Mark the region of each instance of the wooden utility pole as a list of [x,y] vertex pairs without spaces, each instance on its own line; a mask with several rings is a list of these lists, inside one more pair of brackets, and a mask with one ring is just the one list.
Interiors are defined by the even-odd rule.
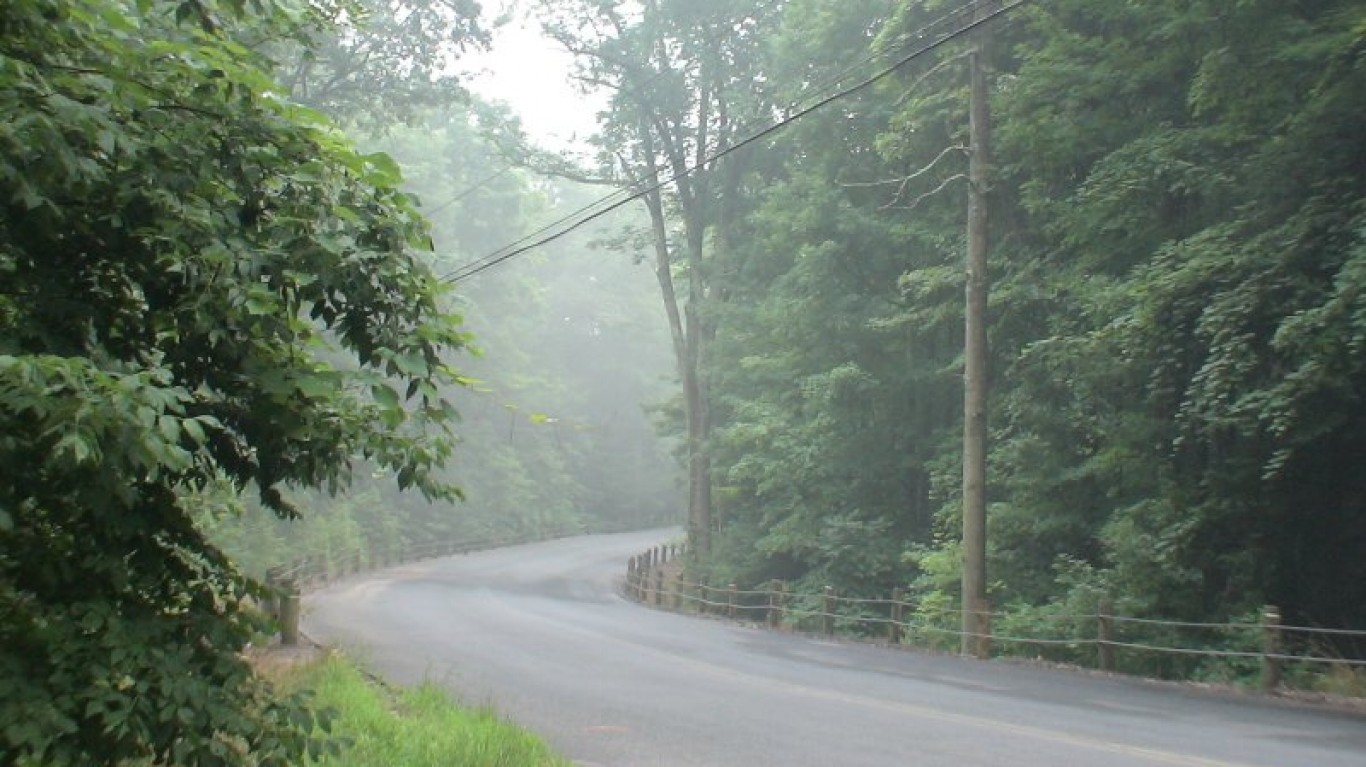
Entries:
[[[970,154],[966,275],[963,474],[963,513],[962,632],[960,653],[982,656],[989,652],[989,645],[978,638],[985,633],[986,591],[986,497],[988,358],[987,320],[988,278],[988,219],[987,196],[990,180],[990,114],[986,69],[989,64],[990,32],[985,24],[976,31],[976,46],[971,56]],[[982,13],[990,13],[989,5]]]

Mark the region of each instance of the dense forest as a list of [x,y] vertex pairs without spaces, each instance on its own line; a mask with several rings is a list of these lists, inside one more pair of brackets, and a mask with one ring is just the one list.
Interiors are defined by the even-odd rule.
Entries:
[[[656,217],[684,315],[676,325],[690,459],[690,534],[713,581],[756,585],[778,577],[813,592],[828,584],[847,594],[884,595],[901,585],[922,599],[957,602],[961,556],[965,218],[973,152],[990,153],[985,193],[989,224],[988,577],[992,604],[1027,609],[1112,596],[1125,614],[1204,619],[1246,615],[1271,602],[1308,625],[1366,626],[1366,490],[1355,467],[1366,454],[1362,431],[1366,138],[1359,126],[1366,94],[1366,6],[1359,2],[882,2],[650,2],[637,7],[547,0],[536,7],[548,33],[576,54],[579,79],[612,89],[600,136],[601,172],[627,187],[671,181],[641,198]],[[981,50],[989,99],[991,144],[970,144],[970,61]],[[994,12],[986,33],[955,34]],[[796,115],[779,133],[760,132]]]
[[[318,743],[304,702],[279,699],[247,669],[238,652],[261,629],[252,574],[291,555],[459,536],[685,521],[696,576],[749,587],[780,578],[797,592],[884,596],[899,587],[918,603],[953,608],[961,602],[966,508],[985,506],[986,598],[1011,616],[1090,611],[1105,596],[1125,615],[1194,620],[1237,619],[1271,602],[1294,624],[1366,628],[1366,349],[1366,4],[1359,1],[1077,0],[525,0],[514,7],[573,58],[572,81],[604,100],[589,155],[562,156],[537,146],[508,107],[472,96],[454,73],[498,23],[471,0],[300,3],[278,0],[14,0],[0,15],[0,762],[13,763],[291,764]],[[964,445],[984,451],[985,484],[975,484]],[[985,383],[985,406],[965,400],[965,382]],[[983,327],[985,358],[966,347]]]

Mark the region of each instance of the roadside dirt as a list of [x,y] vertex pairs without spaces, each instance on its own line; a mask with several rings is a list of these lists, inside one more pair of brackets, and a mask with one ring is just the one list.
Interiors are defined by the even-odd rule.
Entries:
[[257,675],[267,679],[274,679],[288,669],[320,660],[328,656],[333,651],[318,644],[302,634],[298,646],[283,646],[276,637],[268,644],[263,646],[249,645],[243,655]]

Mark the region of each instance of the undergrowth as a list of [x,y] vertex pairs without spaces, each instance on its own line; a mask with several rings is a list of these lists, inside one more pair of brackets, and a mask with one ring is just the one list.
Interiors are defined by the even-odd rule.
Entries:
[[312,690],[314,706],[333,710],[330,736],[339,747],[336,754],[304,763],[318,767],[445,767],[568,767],[569,762],[553,753],[538,737],[505,721],[488,709],[468,709],[457,706],[443,690],[430,682],[414,688],[391,691],[369,681],[351,664],[336,655],[285,672],[279,682],[282,688]]

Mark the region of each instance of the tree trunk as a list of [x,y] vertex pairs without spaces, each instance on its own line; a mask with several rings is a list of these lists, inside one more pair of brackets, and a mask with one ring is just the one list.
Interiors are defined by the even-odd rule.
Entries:
[[703,261],[704,240],[701,221],[685,212],[688,246],[688,272],[689,290],[688,301],[684,311],[686,326],[686,366],[682,374],[687,411],[689,475],[689,537],[695,556],[706,556],[710,551],[712,519],[711,466],[707,452],[710,429],[708,389],[704,364],[708,337],[702,304],[706,299],[706,280]]
[[673,266],[668,244],[668,234],[662,197],[659,191],[659,168],[654,159],[654,145],[649,114],[642,108],[639,130],[645,149],[643,154],[647,169],[647,180],[654,190],[643,197],[650,216],[656,275],[669,324],[678,373],[683,387],[685,412],[688,477],[688,540],[694,556],[704,556],[710,549],[711,515],[711,482],[710,461],[705,453],[710,427],[706,385],[701,369],[707,335],[702,329],[701,306],[706,291],[702,264],[704,243],[703,228],[690,187],[680,189],[680,203],[684,208],[684,214],[688,256],[688,300],[680,311],[672,270]]

